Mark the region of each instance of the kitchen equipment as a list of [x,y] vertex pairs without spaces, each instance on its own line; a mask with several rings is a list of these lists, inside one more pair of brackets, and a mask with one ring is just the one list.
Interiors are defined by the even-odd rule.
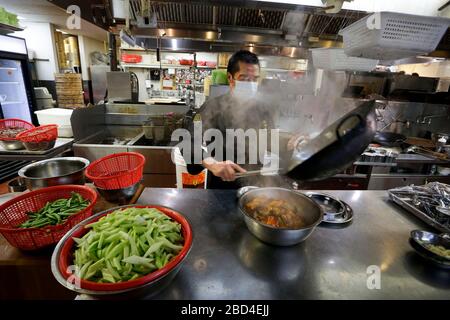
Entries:
[[16,178],[18,179],[14,179],[8,182],[8,189],[10,193],[15,192],[22,192],[26,190],[27,188],[25,182],[20,178]]
[[[262,241],[268,243],[281,246],[288,246],[297,244],[303,241],[313,232],[315,228],[323,219],[323,209],[311,199],[304,195],[287,189],[279,188],[247,188],[246,192],[242,192],[242,190],[238,190],[239,198],[238,202],[240,211],[249,230],[253,235]],[[290,203],[294,203],[299,213],[306,222],[306,226],[299,229],[277,228],[264,224],[255,219],[245,211],[245,204],[256,197],[263,197],[286,200]]]
[[105,189],[98,187],[96,187],[96,188],[101,196],[107,201],[111,203],[125,204],[126,203],[135,195],[141,184],[141,181],[138,182],[128,187],[117,189]]
[[251,176],[264,175],[275,175],[284,169],[260,169],[262,170],[257,170],[247,171],[244,173],[236,173],[235,176],[237,178],[242,178]]
[[73,133],[71,125],[71,118],[73,111],[72,109],[52,108],[45,110],[35,111],[40,125],[44,125],[55,124],[58,126],[58,137],[73,137]]
[[450,188],[448,185],[436,182],[433,182],[423,186],[410,186],[397,188],[388,190],[389,198],[394,202],[429,225],[442,232],[450,232],[450,218],[449,216],[438,211],[436,207],[446,207],[450,206],[450,199],[448,195],[450,194]]
[[311,140],[301,143],[301,148],[296,148],[293,154],[287,169],[287,174],[292,178],[300,180],[320,180],[330,177],[343,170],[353,163],[364,151],[373,139],[376,129],[375,108],[375,101],[371,100],[363,103],[326,128],[323,132]]
[[27,130],[18,134],[17,139],[21,141],[24,145],[27,150],[32,151],[39,151],[48,150],[54,147],[57,137],[58,133],[57,129],[57,125],[45,125],[43,126],[35,127]]
[[86,176],[93,181],[95,186],[104,189],[118,189],[130,187],[140,181],[143,176],[143,168],[146,160],[142,154],[133,152],[123,152],[109,155],[95,161],[86,168]]
[[108,100],[109,102],[122,101],[131,101],[133,97],[132,96],[132,76],[130,72],[110,71],[112,72],[107,72],[107,80]]
[[38,188],[61,185],[70,184],[82,185],[85,183],[84,172],[85,168],[89,165],[89,160],[78,157],[62,157],[56,158],[48,159],[32,163],[20,169],[18,174],[25,182],[29,190],[33,190]]
[[[34,125],[26,121],[19,119],[0,119],[0,131],[5,130],[9,128],[17,128],[29,130],[28,129],[34,128]],[[23,143],[18,139],[16,137],[0,136],[0,144],[7,150],[20,150],[24,148]]]
[[327,70],[358,71],[372,71],[377,65],[379,61],[378,60],[347,56],[344,51],[344,49],[338,48],[315,48],[310,50],[312,53],[312,57],[313,63],[315,68]]
[[346,208],[343,202],[338,199],[331,196],[323,193],[311,192],[304,193],[319,205],[322,207],[324,214],[324,221],[338,219],[342,219],[346,212]]
[[[52,272],[57,281],[62,285],[70,290],[80,293],[96,296],[106,296],[110,297],[126,295],[128,297],[131,295],[137,296],[144,295],[147,297],[154,295],[169,285],[181,268],[192,247],[192,229],[188,221],[180,213],[165,207],[152,205],[140,206],[131,205],[110,209],[96,214],[80,223],[71,230],[60,240],[52,254],[51,263]],[[77,279],[79,282],[79,286],[75,286],[67,280],[70,277],[77,277],[70,273],[68,266],[72,265],[72,253],[75,243],[72,237],[81,237],[89,230],[85,226],[98,220],[102,217],[118,209],[130,207],[146,208],[156,208],[174,220],[181,224],[182,233],[185,241],[181,252],[166,265],[162,268],[145,276],[129,281],[117,283],[97,283],[90,281]]]
[[[51,95],[46,87],[34,87],[34,91],[36,100],[37,107],[39,110],[53,108],[56,103],[56,102]],[[40,123],[43,124],[48,124],[46,123]]]
[[334,224],[340,224],[344,225],[347,224],[353,220],[353,211],[351,207],[348,204],[341,200],[341,201],[344,205],[345,209],[343,215],[324,215],[323,223]]
[[[436,145],[441,144],[445,145],[449,139],[450,137],[450,133],[432,133],[431,135],[431,139]],[[446,141],[442,143],[440,141]]]
[[442,153],[431,151],[431,150],[416,146],[412,146],[407,149],[407,152],[410,152],[437,159],[443,160],[447,160],[448,157],[446,153]]
[[410,145],[415,145],[421,147],[431,149],[433,149],[437,146],[436,145],[432,140],[422,138],[414,137],[407,137],[405,141],[405,143],[409,144]]
[[391,132],[381,132],[377,131],[374,137],[373,142],[387,147],[395,147],[400,146],[406,141],[406,137],[404,135]]
[[32,65],[29,61],[26,40],[16,36],[0,35],[0,42],[1,46],[0,53],[0,93],[6,96],[7,100],[0,102],[0,118],[6,119],[11,118],[21,119],[31,123],[36,120],[33,113],[35,104],[32,82]]
[[445,18],[414,15],[389,12],[377,12],[363,18],[339,31],[339,34],[343,36],[344,48],[345,53],[350,56],[384,60],[393,60],[426,54],[435,50],[441,39],[447,30],[449,23],[449,19]]
[[131,86],[131,102],[133,103],[137,103],[139,100],[139,81],[137,76],[134,72],[130,72]]
[[446,268],[450,268],[450,257],[445,257],[430,250],[429,245],[434,245],[441,246],[450,251],[450,234],[444,233],[440,235],[430,232],[418,230],[413,230],[410,235],[410,244],[416,251],[420,255],[425,259],[429,261],[438,266]]
[[437,173],[441,175],[450,175],[450,167],[439,166],[435,167],[437,168]]
[[155,115],[150,117],[142,126],[145,137],[150,140],[157,144],[162,143],[166,143],[170,142],[173,131],[177,129],[182,127],[183,123],[183,116],[179,114],[170,113],[163,115]]
[[[75,185],[66,185],[62,186],[55,186],[41,189],[22,194],[6,202],[0,206],[0,232],[12,246],[16,247],[23,250],[36,250],[56,243],[71,229],[77,224],[90,216],[97,199],[97,195],[95,191],[88,187]],[[49,202],[63,198],[67,199],[71,197],[72,192],[77,192],[85,199],[90,201],[89,206],[79,212],[68,217],[66,221],[61,224],[41,227],[42,228],[17,228],[17,226],[28,219],[27,212],[34,212],[39,210]]]

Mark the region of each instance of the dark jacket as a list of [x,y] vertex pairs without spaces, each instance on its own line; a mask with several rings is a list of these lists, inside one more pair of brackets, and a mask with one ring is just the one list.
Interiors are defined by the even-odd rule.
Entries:
[[[243,129],[244,131],[248,129],[274,129],[276,108],[260,98],[250,99],[244,102],[239,101],[229,93],[223,95],[209,100],[204,103],[197,114],[201,117],[203,134],[209,128],[218,129],[222,134],[224,141],[223,155],[224,159],[215,159],[218,160],[230,160],[236,163],[238,158],[236,142],[234,140],[235,152],[231,155],[226,153],[226,129]],[[208,177],[208,188],[233,189],[249,183],[248,179],[241,178],[233,182],[225,182],[220,178],[215,176],[209,172]],[[193,174],[197,174],[205,168],[201,165],[197,164],[188,164],[187,168],[189,173]],[[258,163],[253,165],[245,164],[239,164],[247,170],[253,170],[261,168],[262,164],[258,156]],[[249,146],[246,140],[245,157],[245,163],[248,163]],[[209,155],[205,152],[202,159],[204,159]],[[193,138],[193,126],[191,126],[191,135]],[[206,146],[211,142],[203,142]],[[258,152],[264,152],[264,150],[258,150]],[[194,150],[194,144],[191,149]],[[214,153],[210,154],[215,157]]]

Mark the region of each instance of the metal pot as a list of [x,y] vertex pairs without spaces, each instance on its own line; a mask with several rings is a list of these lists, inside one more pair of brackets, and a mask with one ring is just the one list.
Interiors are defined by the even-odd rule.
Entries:
[[24,145],[21,141],[17,140],[1,140],[0,143],[4,148],[6,150],[20,150],[25,148]]
[[[244,218],[246,224],[250,232],[256,237],[262,241],[270,244],[282,246],[288,246],[297,244],[303,241],[313,232],[315,228],[323,219],[323,211],[321,207],[308,197],[300,193],[288,189],[278,188],[247,188],[246,192],[238,190],[239,202],[239,208]],[[295,203],[299,213],[307,224],[304,228],[297,229],[277,228],[264,224],[255,219],[248,214],[244,208],[246,203],[257,197],[262,196],[278,199],[286,200],[290,203]]]
[[28,189],[32,190],[45,187],[70,184],[84,185],[85,181],[84,169],[91,163],[87,159],[79,157],[62,157],[60,158],[54,158],[36,162],[28,165],[19,170],[18,174],[25,182]]

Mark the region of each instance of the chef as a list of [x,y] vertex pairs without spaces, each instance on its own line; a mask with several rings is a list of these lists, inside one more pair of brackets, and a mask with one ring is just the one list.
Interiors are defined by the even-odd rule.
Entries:
[[[227,129],[241,129],[245,131],[249,129],[265,129],[269,132],[276,126],[277,107],[262,94],[258,94],[258,86],[260,78],[260,66],[258,57],[250,51],[240,50],[233,54],[229,60],[227,68],[227,76],[230,90],[226,94],[210,99],[203,104],[198,113],[201,123],[203,133],[208,129],[217,129],[223,134],[223,150],[221,158],[215,156],[214,152],[208,152],[206,145],[207,141],[203,141],[204,154],[202,163],[188,164],[187,169],[190,174],[197,174],[206,168],[208,172],[208,188],[233,189],[249,183],[242,179],[236,179],[236,173],[244,173],[248,170],[257,170],[262,168],[264,164],[258,157],[258,163],[249,164],[249,148],[254,147],[247,143],[244,150],[245,155],[239,154],[236,141],[230,142],[235,146],[233,154],[227,151],[230,141],[227,145]],[[291,149],[298,137],[288,142]],[[236,160],[246,158],[245,164]],[[261,151],[266,152],[266,150],[257,150],[259,156]],[[270,140],[265,144],[270,146]],[[192,159],[187,163],[193,163]]]

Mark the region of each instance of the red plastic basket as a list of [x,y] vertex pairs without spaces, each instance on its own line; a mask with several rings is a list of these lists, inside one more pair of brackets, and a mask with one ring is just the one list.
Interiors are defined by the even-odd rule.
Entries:
[[45,125],[29,129],[29,130],[20,133],[16,136],[20,141],[25,142],[33,142],[37,143],[45,141],[52,141],[57,139],[58,134],[57,127],[59,126],[51,124],[52,125]]
[[[19,119],[12,118],[10,119],[1,119],[0,122],[0,130],[6,129],[9,128],[23,128],[27,130],[31,129],[35,127],[34,125],[26,121]],[[0,140],[5,141],[10,141],[17,140],[17,137],[12,138],[4,137],[0,137]]]
[[[16,247],[23,250],[36,250],[56,243],[72,228],[78,223],[92,215],[92,211],[97,199],[97,193],[89,187],[76,185],[64,185],[44,188],[22,194],[15,198],[8,201],[0,206],[0,232],[12,246]],[[85,199],[89,200],[90,204],[83,210],[69,217],[64,223],[57,225],[47,226],[39,228],[18,228],[16,227],[28,219],[26,212],[34,212],[42,208],[48,202],[63,198],[71,198],[71,192],[77,192]]]
[[[137,279],[124,282],[114,283],[99,283],[81,279],[77,279],[82,289],[97,291],[116,291],[136,288],[161,278],[183,261],[191,249],[193,238],[192,233],[192,229],[188,221],[179,213],[171,209],[165,207],[153,205],[146,205],[144,206],[131,206],[138,208],[155,208],[162,212],[177,222],[181,224],[181,230],[184,240],[183,247],[176,257],[175,257],[166,265],[162,268]],[[73,255],[75,243],[73,237],[80,238],[90,230],[85,228],[83,223],[75,229],[62,245],[57,258],[58,268],[61,275],[66,279],[75,276],[69,272],[68,267],[73,264]],[[102,217],[118,209],[119,208],[113,208],[85,222],[92,223],[98,220]]]
[[142,62],[142,56],[137,54],[122,54],[121,59],[123,62],[130,63],[138,63]]
[[108,190],[125,188],[137,183],[142,179],[143,173],[143,169],[145,162],[145,158],[142,154],[131,152],[123,152],[109,155],[93,162],[86,169],[86,175],[97,187]]

